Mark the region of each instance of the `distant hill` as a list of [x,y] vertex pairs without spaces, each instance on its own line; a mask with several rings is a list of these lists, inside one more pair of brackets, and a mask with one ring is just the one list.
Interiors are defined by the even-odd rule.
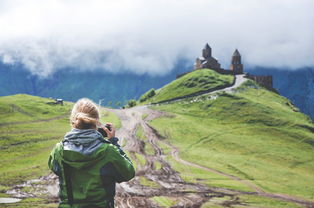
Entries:
[[139,99],[145,99],[147,101],[145,102],[154,103],[172,99],[189,95],[200,92],[205,92],[212,89],[219,87],[229,86],[233,84],[234,78],[232,75],[223,75],[209,69],[204,69],[200,70],[196,70],[181,77],[177,79],[157,90],[155,95],[149,99],[146,99],[145,98],[146,95],[144,95]]
[[[314,163],[313,158],[314,146],[314,125],[310,118],[302,113],[286,98],[257,85],[254,81],[248,80],[232,93],[223,92],[184,99],[170,104],[162,104],[151,108],[167,113],[162,117],[151,120],[150,125],[169,143],[177,147],[180,153],[180,157],[187,161],[209,168],[238,177],[257,186],[256,190],[271,193],[279,193],[314,201],[313,183],[314,179]],[[230,181],[215,180],[215,176],[209,175],[205,171],[178,163],[176,160],[169,158],[176,170],[180,172],[186,180],[193,182],[200,181],[211,186],[224,187],[248,191],[248,189],[234,184]],[[165,91],[170,86],[178,82],[182,86],[190,82],[182,77],[177,80],[163,87],[159,91]],[[167,97],[177,97],[177,92],[167,91]],[[281,207],[275,203],[272,207]],[[259,205],[264,206],[265,201]],[[199,77],[200,81],[205,77]]]

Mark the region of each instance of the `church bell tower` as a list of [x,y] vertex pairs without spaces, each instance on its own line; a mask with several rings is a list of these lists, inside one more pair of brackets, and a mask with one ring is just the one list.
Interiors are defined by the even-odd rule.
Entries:
[[212,50],[210,46],[207,44],[209,43],[207,43],[202,51],[202,56],[206,59],[210,58],[212,55]]
[[234,53],[233,54],[230,67],[230,70],[232,70],[234,74],[243,74],[243,64],[241,62],[241,56],[238,50],[236,49]]

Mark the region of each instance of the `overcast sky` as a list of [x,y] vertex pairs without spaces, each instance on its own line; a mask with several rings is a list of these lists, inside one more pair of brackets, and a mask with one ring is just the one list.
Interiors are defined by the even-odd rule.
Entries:
[[306,66],[314,66],[314,21],[314,0],[26,0],[0,0],[0,56],[4,63],[11,64],[19,62],[35,74],[46,76],[57,70],[70,66],[85,70],[101,69],[115,72],[132,71],[136,73],[164,74],[171,70],[178,58],[186,58],[192,62],[199,56],[204,45],[207,41],[213,49],[213,56],[219,59],[223,67],[229,67],[230,59],[235,48],[239,49],[246,66],[262,66],[283,67],[293,69]]

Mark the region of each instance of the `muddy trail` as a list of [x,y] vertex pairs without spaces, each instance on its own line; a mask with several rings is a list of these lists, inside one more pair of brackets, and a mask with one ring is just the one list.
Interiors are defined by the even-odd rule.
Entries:
[[[244,194],[262,196],[298,204],[304,207],[314,207],[312,202],[307,201],[287,195],[267,193],[251,182],[226,173],[184,160],[179,157],[179,150],[165,139],[161,137],[159,133],[149,125],[149,121],[161,116],[167,116],[165,113],[153,110],[144,106],[130,109],[120,110],[112,110],[121,120],[122,126],[117,132],[117,136],[121,139],[121,143],[125,144],[124,149],[128,151],[134,163],[137,163],[137,173],[135,178],[131,181],[127,183],[118,184],[116,202],[118,207],[159,207],[151,198],[156,196],[159,197],[169,197],[177,203],[171,207],[200,207],[206,202],[211,201],[225,207],[233,207],[234,205],[249,206],[244,202],[240,201],[239,195]],[[186,165],[195,167],[227,177],[232,180],[236,180],[251,188],[255,192],[245,192],[219,188],[212,188],[200,183],[187,183],[180,177],[180,173],[174,170],[169,163],[165,160],[166,156],[162,148],[158,144],[162,143],[171,149],[171,155],[176,161]],[[141,182],[141,176],[147,180],[155,183],[157,187],[144,186]],[[148,139],[145,142],[141,139],[137,137],[137,132],[138,128],[142,128],[144,136]],[[155,151],[153,155],[145,153],[145,145],[151,145]],[[141,155],[145,160],[145,164],[141,163],[137,155]],[[158,163],[160,164],[160,168],[156,169]]]
[[[241,199],[240,195],[256,195],[288,202],[292,202],[307,208],[314,207],[314,203],[291,196],[281,194],[267,193],[250,181],[245,180],[229,174],[182,159],[179,154],[179,149],[162,137],[157,131],[149,125],[149,121],[162,116],[170,116],[165,113],[153,110],[145,106],[135,107],[135,108],[119,110],[117,109],[108,109],[119,117],[123,126],[117,130],[116,135],[119,138],[124,150],[127,150],[133,162],[137,165],[135,178],[128,182],[117,184],[117,193],[115,198],[116,208],[141,208],[162,207],[156,202],[156,198],[170,200],[172,208],[198,208],[209,201],[210,206],[218,205],[225,207],[253,207]],[[224,188],[210,187],[204,184],[200,181],[197,183],[188,183],[182,179],[180,173],[174,170],[166,159],[169,154],[172,156],[174,160],[182,164],[224,176],[232,180],[235,180],[255,191],[248,192],[233,190]],[[36,197],[48,199],[49,203],[57,203],[58,199],[57,195],[58,191],[58,178],[52,174],[40,178],[26,182],[12,188],[7,193],[16,198],[31,198]],[[137,133],[140,129],[145,139],[139,137]],[[163,147],[170,149],[170,153],[165,154]],[[152,151],[146,152],[148,144]],[[25,187],[30,191],[25,193]]]
[[[122,126],[117,132],[117,136],[121,139],[120,143],[125,144],[124,149],[128,151],[133,162],[137,164],[137,170],[136,177],[131,181],[127,183],[122,183],[117,185],[116,205],[120,208],[145,207],[160,207],[150,198],[155,197],[169,197],[176,203],[171,207],[200,207],[211,198],[228,196],[228,200],[222,202],[229,206],[240,203],[237,196],[230,193],[224,193],[214,190],[210,190],[205,185],[199,184],[187,183],[180,177],[180,173],[176,172],[165,159],[165,156],[162,149],[158,146],[157,141],[161,141],[158,135],[146,122],[162,115],[160,112],[150,110],[145,107],[136,107],[138,108],[123,110],[110,110],[118,115],[122,122]],[[140,126],[143,130],[143,134],[147,139],[146,143],[136,136],[137,130]],[[154,151],[154,155],[150,155],[145,152],[145,145],[151,145]],[[141,182],[143,177],[147,180],[153,182],[153,186],[146,186]],[[138,155],[145,158],[145,164],[140,162]],[[149,115],[143,120],[142,118],[144,114]],[[160,164],[158,169],[156,168],[158,163]]]

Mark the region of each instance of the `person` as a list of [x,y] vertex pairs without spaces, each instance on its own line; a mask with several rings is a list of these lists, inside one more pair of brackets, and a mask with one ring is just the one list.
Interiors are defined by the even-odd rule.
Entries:
[[[115,130],[113,124],[102,125],[99,121],[100,115],[96,104],[86,98],[77,101],[73,107],[70,118],[70,122],[72,127],[71,131],[67,133],[62,141],[56,144],[51,153],[48,162],[49,167],[59,178],[59,197],[60,199],[59,208],[110,208],[114,207],[115,186],[117,181],[118,183],[132,179],[135,175],[135,171],[132,162],[123,151],[118,143],[118,138],[115,137]],[[103,128],[109,139],[105,139],[97,129],[98,127]]]

